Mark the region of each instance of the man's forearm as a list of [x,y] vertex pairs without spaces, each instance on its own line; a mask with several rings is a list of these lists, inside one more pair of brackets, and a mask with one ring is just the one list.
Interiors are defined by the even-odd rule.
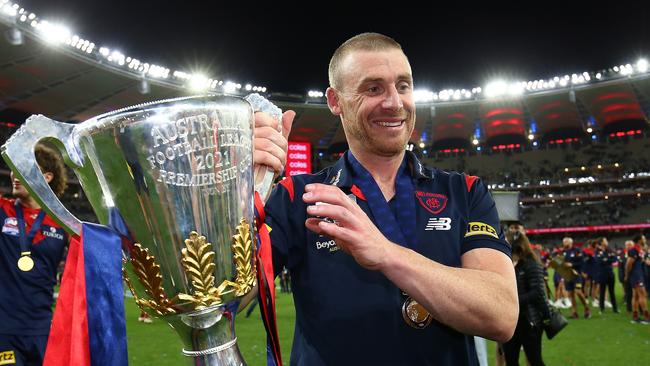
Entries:
[[433,261],[409,249],[396,245],[391,248],[391,262],[380,269],[390,280],[424,306],[435,319],[463,333],[481,336],[503,342],[510,338],[516,325],[518,314],[518,301],[513,266],[508,257],[494,250],[497,258],[502,257],[503,269],[501,273],[485,270],[449,267]]

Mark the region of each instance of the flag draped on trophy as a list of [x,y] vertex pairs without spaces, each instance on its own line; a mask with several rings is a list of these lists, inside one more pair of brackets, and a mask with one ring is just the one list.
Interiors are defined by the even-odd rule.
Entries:
[[80,237],[76,236],[71,241],[44,361],[44,366],[96,366],[103,365],[120,366],[128,364],[122,276],[121,236],[111,228],[94,224],[84,223]]

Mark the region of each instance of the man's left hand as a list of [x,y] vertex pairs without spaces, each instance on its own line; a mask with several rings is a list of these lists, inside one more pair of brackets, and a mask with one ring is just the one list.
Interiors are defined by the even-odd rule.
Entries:
[[305,226],[313,232],[333,238],[341,250],[353,256],[358,263],[365,268],[372,270],[378,270],[385,261],[387,247],[392,244],[379,230],[360,207],[336,186],[321,184],[310,184],[305,187],[304,202],[311,205],[307,207],[307,213],[312,216],[306,220]]

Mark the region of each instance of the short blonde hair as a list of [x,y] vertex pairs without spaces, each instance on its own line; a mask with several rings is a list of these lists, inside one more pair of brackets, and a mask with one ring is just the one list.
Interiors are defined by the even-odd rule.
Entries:
[[376,51],[394,49],[402,51],[402,48],[400,44],[390,37],[377,33],[367,33],[359,34],[349,39],[339,46],[334,53],[330,61],[328,69],[328,74],[330,87],[336,89],[340,89],[341,85],[340,74],[340,66],[344,58],[349,54],[354,51],[362,50],[367,51]]

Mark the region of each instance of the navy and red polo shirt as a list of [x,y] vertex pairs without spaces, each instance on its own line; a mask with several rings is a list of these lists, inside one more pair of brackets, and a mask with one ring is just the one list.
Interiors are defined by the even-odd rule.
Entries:
[[644,273],[643,269],[644,265],[643,261],[645,256],[645,253],[639,245],[635,245],[633,248],[628,251],[628,258],[633,258],[634,262],[630,271],[628,275],[629,281],[632,287],[644,287]]
[[584,260],[584,256],[583,251],[579,248],[573,246],[564,250],[565,261],[570,263],[574,266],[572,267],[576,272],[580,273],[582,272]]
[[[307,205],[302,200],[305,184],[322,183],[337,186],[352,198],[374,222],[373,217],[364,194],[356,183],[357,178],[350,164],[349,151],[333,166],[313,175],[300,175],[285,179],[273,192],[266,205],[267,224],[269,225],[276,276],[285,265],[290,270],[296,313],[295,333],[290,365],[474,365],[478,364],[473,337],[458,332],[434,320],[429,326],[423,329],[412,328],[403,321],[401,309],[405,299],[400,290],[380,272],[364,269],[350,256],[339,249],[333,239],[308,231],[305,226]],[[462,254],[477,248],[492,248],[510,256],[511,250],[501,231],[495,204],[484,184],[476,177],[425,168],[412,153],[407,151],[408,172],[413,182],[415,210],[415,251],[439,263],[460,268]]]
[[[39,229],[36,233],[30,248],[34,266],[31,271],[25,272],[18,269],[17,264],[21,251],[18,223],[14,206],[15,201],[0,197],[0,221],[3,225],[0,244],[0,295],[0,334],[33,336],[48,335],[52,318],[53,288],[56,283],[57,268],[62,259],[67,241],[67,236],[62,228],[46,214]],[[22,206],[26,227],[25,232],[29,232],[40,210]]]
[[594,274],[594,278],[597,282],[602,283],[607,283],[607,281],[614,278],[614,274],[612,266],[617,260],[616,255],[611,250],[607,249],[608,250],[598,250],[594,257],[596,265],[595,266],[596,269]]

